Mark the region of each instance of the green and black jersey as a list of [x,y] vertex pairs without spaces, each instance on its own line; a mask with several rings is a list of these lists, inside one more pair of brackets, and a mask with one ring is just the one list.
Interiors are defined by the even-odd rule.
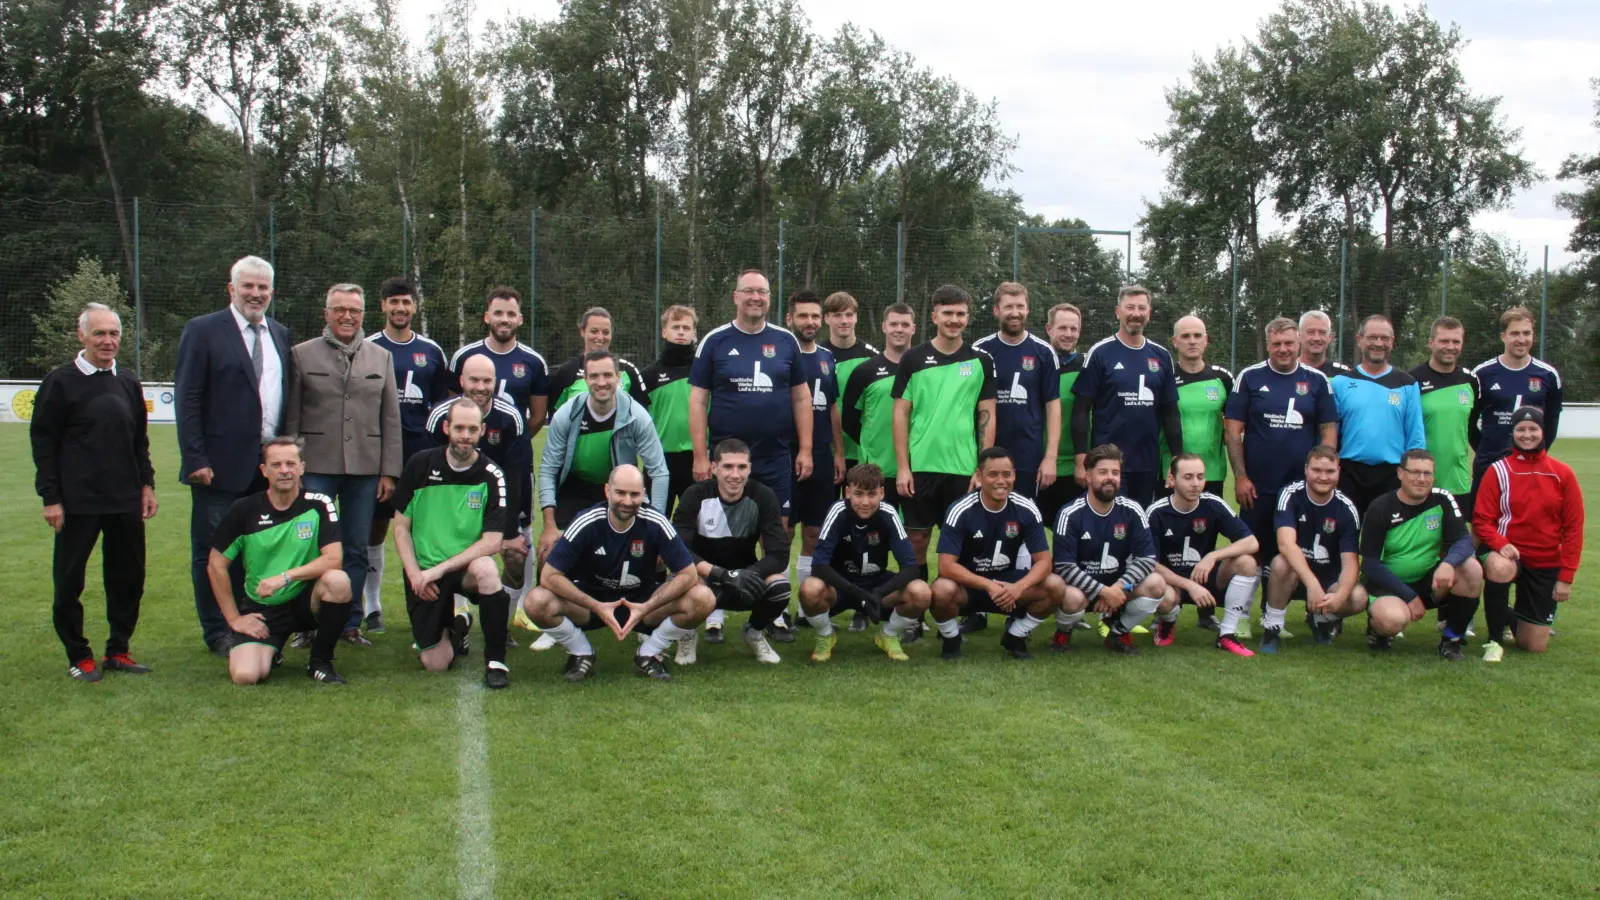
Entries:
[[695,344],[678,345],[667,343],[659,359],[643,370],[641,380],[648,398],[648,410],[666,454],[692,451],[688,420],[690,389],[688,378],[695,351]]
[[1469,433],[1480,412],[1482,395],[1479,380],[1468,370],[1459,366],[1448,374],[1440,374],[1425,361],[1409,372],[1419,385],[1426,446],[1436,459],[1436,486],[1463,496],[1471,489],[1472,463],[1477,435]]
[[[828,340],[817,341],[819,345],[833,354],[835,376],[842,397],[850,376],[856,368],[879,353],[872,345],[858,339],[851,347],[841,348],[834,345]],[[857,440],[846,433],[844,455],[847,460],[862,461],[861,449]]]
[[324,495],[302,491],[286,509],[281,510],[273,505],[267,492],[245,496],[232,505],[214,533],[211,546],[230,560],[243,561],[245,594],[250,600],[265,606],[281,605],[297,597],[307,587],[305,582],[293,582],[264,600],[258,597],[257,588],[262,579],[277,577],[286,571],[309,563],[318,557],[325,546],[340,541],[336,526],[338,516],[331,498]]
[[418,565],[424,569],[431,568],[459,554],[487,533],[501,534],[504,530],[505,476],[501,469],[481,453],[471,465],[459,470],[450,465],[447,448],[440,447],[414,455],[406,464],[391,503],[410,520],[410,531]]
[[[1179,365],[1174,365],[1174,372],[1184,449],[1199,455],[1205,460],[1207,481],[1223,481],[1227,475],[1223,407],[1234,386],[1234,376],[1224,368],[1209,364],[1198,373],[1189,373]],[[1159,439],[1161,454],[1160,472],[1164,475],[1170,470],[1171,456],[1164,434]]]
[[1060,380],[1060,415],[1062,424],[1056,469],[1057,476],[1071,476],[1075,471],[1075,450],[1071,435],[1070,424],[1077,396],[1071,390],[1082,370],[1084,356],[1078,352],[1064,353],[1058,350],[1058,373]]
[[976,410],[980,401],[997,399],[993,357],[965,342],[951,354],[941,353],[931,341],[910,349],[903,356],[893,384],[891,397],[911,402],[909,457],[914,472],[969,475],[974,471],[979,447],[976,429]]
[[893,444],[893,404],[891,394],[899,364],[880,353],[854,369],[842,390],[841,413],[843,430],[847,438],[847,449],[852,439],[858,443],[858,462],[875,464],[881,469],[886,479],[893,480],[898,474],[897,462]]
[[587,401],[585,402],[568,477],[593,485],[604,485],[608,480],[612,470],[612,441],[616,416],[616,406],[603,418],[597,417]]
[[[551,372],[546,396],[550,399],[547,405],[548,414],[552,414],[572,397],[588,391],[584,368],[584,358],[581,354],[570,359]],[[647,406],[649,402],[641,373],[634,364],[618,355],[615,359],[619,378],[618,392],[627,394],[642,405]]]
[[[1371,589],[1375,596],[1390,593],[1393,588],[1383,577],[1384,569],[1403,585],[1415,583],[1428,575],[1468,533],[1453,494],[1435,487],[1425,501],[1415,505],[1407,504],[1394,492],[1385,493],[1373,501],[1364,515],[1361,527],[1360,552]],[[1383,569],[1376,569],[1370,563],[1375,560]]]

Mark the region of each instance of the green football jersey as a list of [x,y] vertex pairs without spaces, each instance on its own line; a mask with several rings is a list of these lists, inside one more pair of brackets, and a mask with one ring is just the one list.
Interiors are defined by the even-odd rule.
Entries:
[[[574,396],[589,392],[584,374],[582,354],[569,360],[550,374],[547,409],[552,414]],[[638,403],[648,406],[649,401],[646,393],[644,381],[635,365],[620,356],[615,358],[619,379],[618,391],[629,395]]]
[[505,477],[501,469],[481,453],[469,467],[458,470],[449,463],[448,448],[443,447],[416,454],[406,464],[392,501],[394,507],[409,519],[412,541],[418,565],[426,570],[457,555],[488,533],[501,533],[504,527]]
[[903,357],[895,377],[891,397],[911,402],[909,457],[914,472],[970,475],[974,471],[979,447],[976,429],[976,410],[980,401],[997,399],[994,363],[989,355],[964,343],[951,354],[941,353],[931,341],[910,349]]
[[1446,551],[1464,536],[1466,527],[1454,497],[1448,492],[1435,487],[1426,500],[1416,505],[1405,503],[1394,493],[1385,493],[1372,502],[1362,519],[1360,550],[1362,558],[1376,557],[1403,582],[1412,583],[1422,579],[1441,562]]
[[694,356],[695,344],[677,345],[667,343],[660,358],[640,374],[648,400],[648,410],[665,453],[687,452],[692,450],[689,428],[690,386],[688,378]]
[[1474,451],[1469,439],[1469,426],[1476,420],[1481,402],[1481,392],[1478,380],[1471,372],[1458,366],[1452,373],[1440,374],[1425,362],[1409,372],[1417,382],[1420,390],[1426,447],[1434,455],[1436,463],[1435,486],[1463,496],[1471,489],[1472,462]]
[[1072,393],[1072,388],[1082,370],[1083,356],[1075,351],[1064,356],[1057,350],[1060,361],[1058,372],[1060,379],[1060,414],[1061,426],[1056,471],[1058,476],[1072,476],[1075,470],[1075,452],[1071,432],[1071,420],[1075,407],[1076,395]]
[[[1234,386],[1233,375],[1220,366],[1208,365],[1200,373],[1188,373],[1179,365],[1174,365],[1174,371],[1184,449],[1199,455],[1205,460],[1207,481],[1223,481],[1227,475],[1223,407]],[[1161,454],[1161,473],[1164,477],[1169,472],[1172,455],[1163,434],[1159,439]]]
[[612,470],[612,443],[616,413],[615,406],[610,415],[603,419],[596,418],[586,401],[584,406],[571,467],[567,478],[576,478],[593,485],[601,485],[607,483]]
[[[841,348],[834,346],[829,340],[819,341],[818,345],[833,353],[835,377],[842,397],[849,378],[855,369],[878,353],[877,349],[871,345],[858,339],[850,348]],[[847,460],[862,461],[860,444],[846,432],[844,446],[844,455]]]
[[853,436],[858,443],[858,462],[875,464],[881,469],[886,479],[892,480],[899,474],[893,442],[893,403],[891,395],[898,364],[881,353],[854,368],[844,387],[841,402],[841,414],[843,429],[848,439]]
[[338,516],[330,497],[302,491],[286,509],[280,510],[273,505],[267,492],[246,496],[233,504],[214,533],[211,547],[231,560],[242,561],[245,573],[245,594],[251,600],[266,606],[282,605],[297,597],[306,587],[306,582],[293,582],[264,600],[257,595],[258,584],[265,578],[275,578],[287,570],[307,564],[319,556],[324,545],[340,541],[337,529]]

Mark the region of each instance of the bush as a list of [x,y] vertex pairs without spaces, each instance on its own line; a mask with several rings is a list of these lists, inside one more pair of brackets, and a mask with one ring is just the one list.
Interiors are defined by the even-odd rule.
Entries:
[[[116,275],[105,272],[99,260],[91,257],[80,258],[76,272],[52,284],[47,292],[44,309],[31,317],[40,333],[35,345],[36,353],[29,361],[48,371],[71,360],[83,348],[78,336],[78,318],[88,303],[95,302],[109,306],[122,319],[123,339],[118,359],[119,366],[134,366],[133,311]],[[153,353],[154,348],[146,346],[145,351]]]

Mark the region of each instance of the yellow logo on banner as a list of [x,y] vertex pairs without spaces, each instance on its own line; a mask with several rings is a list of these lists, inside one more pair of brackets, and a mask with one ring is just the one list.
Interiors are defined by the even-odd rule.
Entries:
[[13,397],[11,405],[13,414],[19,421],[31,421],[32,414],[36,395],[36,391],[32,389],[19,390]]

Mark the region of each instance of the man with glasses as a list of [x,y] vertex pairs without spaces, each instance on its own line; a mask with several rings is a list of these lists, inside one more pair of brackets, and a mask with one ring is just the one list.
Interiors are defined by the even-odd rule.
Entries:
[[1395,338],[1392,322],[1380,314],[1363,319],[1356,336],[1361,358],[1357,368],[1334,377],[1331,384],[1339,416],[1338,440],[1341,459],[1341,491],[1354,503],[1362,517],[1375,499],[1400,487],[1395,470],[1405,452],[1426,447],[1420,391],[1415,378],[1389,364]]
[[1368,609],[1369,647],[1385,651],[1407,624],[1420,620],[1429,609],[1440,609],[1445,622],[1438,652],[1446,660],[1461,661],[1467,630],[1478,607],[1484,572],[1474,556],[1471,534],[1450,492],[1434,487],[1435,460],[1427,450],[1413,449],[1404,452],[1399,465],[1400,489],[1375,498],[1363,518],[1359,551],[1371,601]]

